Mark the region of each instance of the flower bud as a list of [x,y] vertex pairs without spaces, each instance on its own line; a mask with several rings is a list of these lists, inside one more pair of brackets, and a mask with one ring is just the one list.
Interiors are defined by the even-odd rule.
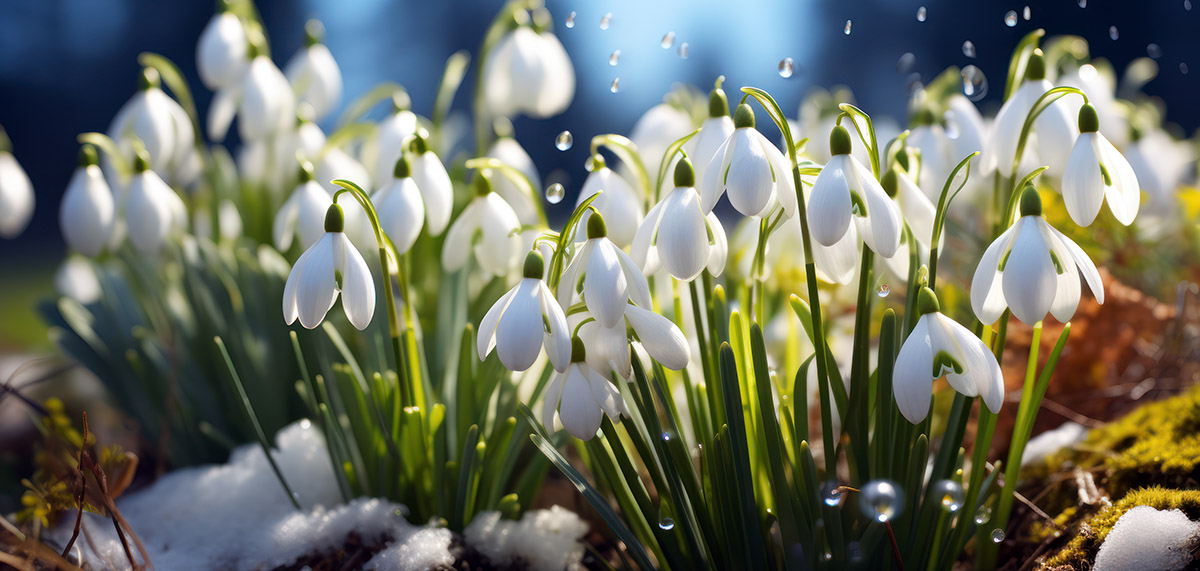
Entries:
[[695,186],[695,174],[690,160],[685,157],[677,163],[674,174],[674,186],[689,188]]
[[602,238],[607,236],[607,228],[603,216],[598,212],[594,212],[588,217],[587,226],[587,239],[593,239]]
[[735,129],[738,128],[751,128],[755,127],[755,114],[749,104],[743,103],[737,106],[733,115]]
[[831,132],[830,137],[830,152],[831,156],[846,155],[850,155],[852,148],[852,144],[850,136],[847,130],[840,125],[836,125]]
[[1084,104],[1080,109],[1078,117],[1078,125],[1080,133],[1093,133],[1099,131],[1099,122],[1098,115],[1094,107],[1088,104]]
[[332,203],[327,211],[324,226],[326,232],[335,232],[339,233],[344,232],[344,215],[341,208],[337,203]]
[[532,250],[527,255],[524,263],[523,272],[523,277],[533,279],[542,279],[544,271],[544,262],[542,257],[536,250]]
[[1038,216],[1042,215],[1042,206],[1040,196],[1032,184],[1027,184],[1024,188],[1020,200],[1020,212],[1021,216]]

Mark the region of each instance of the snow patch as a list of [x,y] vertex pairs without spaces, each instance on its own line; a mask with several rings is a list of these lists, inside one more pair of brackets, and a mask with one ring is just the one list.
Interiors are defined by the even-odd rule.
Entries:
[[588,530],[588,525],[573,512],[556,505],[549,509],[528,512],[518,521],[502,520],[498,512],[479,513],[464,531],[464,541],[497,565],[503,565],[517,558],[524,560],[533,569],[539,571],[557,571],[582,569],[581,560],[585,549],[579,541]]
[[1183,569],[1192,559],[1191,551],[1200,535],[1200,523],[1190,521],[1184,513],[1178,509],[1162,511],[1149,506],[1136,506],[1121,516],[1100,547],[1095,562],[1095,571],[1115,571],[1135,569],[1156,570],[1170,570]]

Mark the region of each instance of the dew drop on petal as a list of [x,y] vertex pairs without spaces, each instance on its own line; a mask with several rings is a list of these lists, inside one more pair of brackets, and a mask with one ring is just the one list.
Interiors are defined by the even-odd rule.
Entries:
[[610,91],[613,93],[617,93],[619,90],[619,77],[615,78],[614,78],[610,86]]
[[962,51],[965,56],[972,59],[976,57],[975,45],[969,40],[963,42]]
[[612,13],[610,12],[605,14],[602,18],[600,22],[600,29],[605,30],[609,29],[611,22],[612,17]]
[[992,531],[991,536],[991,540],[995,543],[1001,543],[1005,538],[1005,532],[1001,529],[997,528]]
[[577,12],[573,11],[569,13],[565,22],[565,26],[568,28],[574,28],[575,22],[576,13]]
[[897,62],[896,67],[897,72],[902,74],[907,73],[915,66],[916,60],[915,55],[910,52],[906,52],[900,56]]
[[567,151],[573,146],[573,135],[568,131],[562,131],[555,137],[555,147],[561,151]]
[[852,22],[848,19],[845,24],[844,28],[843,33],[848,36],[851,34]]
[[927,10],[925,6],[920,6],[917,11],[916,17],[918,22],[925,22],[927,18]]
[[676,35],[674,31],[669,31],[661,38],[660,44],[663,49],[669,49],[674,43]]
[[779,61],[778,68],[778,74],[784,78],[790,78],[794,73],[794,59],[787,57]]
[[614,66],[618,65],[619,59],[622,50],[617,49],[612,52],[608,60],[609,66]]
[[987,95],[988,85],[986,77],[980,69],[974,65],[968,65],[963,68],[960,73],[963,83],[963,92],[971,101],[980,101]]
[[1025,5],[1022,12],[1022,17],[1025,21],[1029,21],[1031,18],[1031,8],[1029,5]]
[[1157,59],[1157,58],[1161,57],[1162,53],[1161,47],[1157,43],[1152,43],[1147,45],[1147,54],[1149,57]]
[[1004,17],[1004,21],[1006,26],[1011,28],[1016,26],[1018,19],[1016,11],[1011,10],[1006,13]]
[[1116,41],[1119,37],[1119,33],[1118,28],[1114,25],[1115,26],[1110,26],[1109,31],[1109,36],[1112,40]]
[[886,298],[890,293],[890,286],[885,283],[884,284],[880,284],[876,291],[877,296],[880,298]]
[[675,523],[672,518],[667,517],[662,519],[658,524],[659,528],[665,531],[670,531],[675,527]]
[[903,499],[899,493],[898,489],[892,482],[885,480],[874,480],[863,486],[859,495],[860,508],[867,516],[875,519],[880,522],[885,522],[896,516],[901,510]]
[[677,50],[679,56],[683,59],[687,59],[688,55],[688,47],[690,45],[686,42],[680,44]]
[[559,183],[553,183],[545,190],[545,197],[548,203],[553,204],[557,204],[561,202],[565,195],[565,189],[563,185]]

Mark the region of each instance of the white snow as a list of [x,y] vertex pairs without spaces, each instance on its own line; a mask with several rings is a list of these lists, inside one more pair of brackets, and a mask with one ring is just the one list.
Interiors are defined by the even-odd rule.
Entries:
[[1161,511],[1149,506],[1136,506],[1128,511],[1119,519],[1102,544],[1095,560],[1094,571],[1160,570],[1164,571],[1182,569],[1192,560],[1191,551],[1200,537],[1200,523],[1190,521],[1181,510]]
[[464,541],[497,565],[503,565],[515,558],[521,558],[533,569],[539,571],[556,571],[582,569],[580,562],[585,548],[579,541],[588,530],[588,525],[573,512],[556,505],[550,509],[527,512],[519,521],[501,520],[499,512],[485,512],[477,515],[464,531]]
[[[289,564],[306,555],[335,552],[353,532],[367,545],[390,537],[388,545],[362,567],[366,569],[422,569],[452,565],[455,557],[449,551],[452,535],[448,529],[415,526],[404,520],[405,507],[382,499],[359,498],[343,505],[322,436],[308,421],[300,421],[279,432],[273,455],[303,507],[298,511],[293,507],[268,464],[260,446],[251,443],[235,449],[226,465],[190,468],[172,472],[145,489],[119,499],[118,508],[140,538],[155,568],[174,571],[225,569],[266,569]],[[538,562],[550,556],[561,562],[578,562],[584,548],[574,541],[586,531],[586,525],[573,514],[558,507],[548,511],[529,512],[521,522],[494,523],[489,529],[511,529],[503,543],[505,549],[519,549],[527,559]],[[76,549],[88,569],[127,569],[129,565],[110,520],[88,513]],[[61,546],[69,539],[74,518],[68,516],[49,536]],[[491,512],[478,515],[476,521],[498,519],[498,514]]]
[[1082,442],[1088,434],[1088,429],[1076,422],[1066,422],[1057,428],[1042,433],[1029,440],[1022,455],[1021,464],[1023,466],[1042,460],[1061,449]]

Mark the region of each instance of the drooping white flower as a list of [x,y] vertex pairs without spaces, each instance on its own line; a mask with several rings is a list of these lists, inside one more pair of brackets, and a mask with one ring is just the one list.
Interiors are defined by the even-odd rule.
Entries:
[[[950,96],[947,101],[947,109],[943,116],[946,126],[946,132],[954,147],[953,155],[958,162],[974,152],[982,152],[988,136],[987,126],[976,105],[962,94],[957,93]],[[972,163],[978,165],[978,158]]]
[[899,208],[888,196],[869,170],[850,154],[851,147],[850,136],[844,127],[835,126],[830,136],[830,146],[834,155],[822,169],[813,185],[807,213],[811,234],[816,241],[831,247],[844,237],[853,218],[866,245],[883,257],[890,258],[898,251],[903,224]]
[[404,254],[411,248],[420,234],[424,221],[426,211],[422,196],[414,179],[407,158],[403,156],[396,163],[393,178],[372,195],[371,200],[375,206],[380,225],[385,234],[392,240],[398,254]]
[[[1024,122],[1037,100],[1054,86],[1045,78],[1045,60],[1040,50],[1036,50],[1029,60],[1024,81],[1005,102],[996,116],[988,142],[985,146],[981,164],[982,174],[989,174],[999,169],[1002,175],[1010,176],[1014,159],[1024,159],[1015,156]],[[1077,135],[1075,123],[1070,116],[1067,106],[1061,101],[1057,101],[1042,112],[1034,122],[1032,131],[1037,137],[1037,147],[1042,162],[1048,166],[1051,173],[1061,173],[1067,161],[1070,147]],[[1028,144],[1025,149],[1026,154],[1031,150]]]
[[998,320],[1007,307],[1022,322],[1033,325],[1050,313],[1061,322],[1066,322],[1074,315],[1081,295],[1080,274],[1086,282],[1100,304],[1104,301],[1103,285],[1096,267],[1081,248],[1043,220],[1040,198],[1031,185],[1026,185],[1020,200],[1021,218],[993,242],[984,253],[975,272],[971,287],[971,305],[976,315],[983,323],[990,324]]
[[312,164],[303,160],[300,169],[299,182],[297,186],[275,215],[273,226],[273,238],[276,248],[281,251],[286,251],[290,246],[294,236],[298,236],[300,246],[307,249],[324,235],[324,221],[332,201],[332,195],[313,179]]
[[[1081,65],[1077,69],[1059,77],[1057,85],[1075,87],[1085,93],[1090,103],[1095,109],[1100,120],[1105,126],[1111,141],[1120,148],[1125,148],[1129,142],[1129,123],[1123,103],[1119,102],[1116,97],[1117,80],[1111,68],[1106,67],[1102,70],[1089,63]],[[1076,116],[1083,103],[1078,97],[1067,97],[1062,100],[1071,116]]]
[[715,277],[724,270],[728,249],[724,230],[714,213],[704,214],[700,205],[700,198],[694,187],[694,172],[688,159],[681,159],[676,166],[674,176],[675,188],[650,210],[636,234],[633,243],[631,256],[646,274],[654,274],[661,265],[676,279],[688,281],[695,279],[706,267]]
[[[331,181],[341,179],[352,181],[364,188],[372,188],[373,180],[362,163],[341,148],[329,148],[322,155],[316,166],[315,177],[332,197],[341,187]],[[346,233],[354,244],[360,248],[368,248],[375,245],[375,239],[366,212],[356,200],[345,205],[343,209],[347,223]]]
[[231,86],[239,80],[248,62],[246,55],[248,45],[246,33],[241,22],[237,16],[225,9],[211,19],[202,32],[198,42],[196,54],[198,71],[201,79],[205,86],[214,91]]
[[[525,175],[534,189],[541,189],[541,179],[532,159],[517,141],[512,136],[503,136],[494,141],[485,156],[494,158],[516,169]],[[539,224],[538,206],[535,202],[536,197],[530,195],[506,176],[498,176],[493,182],[493,189],[511,206],[523,225]]]
[[794,216],[796,208],[796,197],[790,165],[779,150],[756,129],[753,109],[747,104],[739,104],[735,111],[734,131],[716,151],[701,183],[701,206],[705,213],[711,212],[722,195],[727,193],[733,207],[746,216],[765,216],[778,203],[788,218]]
[[238,82],[215,93],[209,114],[208,127],[211,138],[217,141],[223,140],[234,115],[238,117],[239,133],[243,141],[257,141],[285,131],[294,126],[296,115],[295,107],[296,103],[291,86],[281,70],[267,56],[261,55],[252,44],[248,55],[251,59]]
[[711,163],[721,158],[717,153],[735,131],[734,121],[730,118],[727,98],[723,90],[719,87],[715,87],[710,93],[709,100],[709,115],[702,123],[698,133],[684,144],[684,149],[693,164],[697,180],[704,181],[707,169]]
[[[505,276],[513,267],[520,252],[521,238],[518,234],[520,222],[510,206],[497,194],[492,192],[490,181],[480,173],[475,179],[476,196],[451,225],[447,232],[442,252],[442,263],[445,270],[452,273],[463,267],[472,253],[480,266],[488,275]],[[476,242],[476,233],[481,234]]]
[[526,25],[519,25],[499,40],[490,53],[486,54],[483,71],[484,96],[489,110],[494,116],[507,117],[521,113],[536,118],[544,118],[560,114],[570,103],[575,93],[575,73],[570,59],[558,38],[548,30],[539,32]]
[[149,161],[144,151],[137,153],[134,163],[134,173],[126,190],[122,209],[124,213],[129,239],[138,251],[146,255],[157,255],[162,249],[170,235],[183,229],[187,222],[186,208],[178,195],[154,171],[150,170]]
[[285,68],[285,74],[294,91],[299,93],[299,101],[311,104],[316,119],[323,118],[336,104],[342,93],[342,76],[337,63],[327,46],[321,42],[324,29],[320,21],[311,19],[306,25],[305,46],[293,56]]
[[410,101],[406,93],[400,92],[393,97],[393,112],[378,125],[371,145],[363,151],[367,164],[373,164],[372,174],[376,180],[388,180],[396,162],[404,151],[411,137],[416,134],[418,127],[416,115],[409,109]]
[[[639,155],[650,176],[655,179],[664,166],[670,168],[671,164],[661,165],[667,149],[671,144],[694,130],[695,126],[690,116],[684,111],[669,103],[660,103],[643,113],[635,123],[628,138],[635,144]],[[669,184],[670,177],[664,179],[664,185]],[[673,160],[679,160],[677,155]]]
[[125,103],[114,117],[107,134],[121,146],[128,156],[132,156],[134,141],[140,141],[150,156],[151,166],[161,177],[171,178],[177,170],[181,170],[194,152],[193,144],[195,136],[191,120],[181,106],[162,91],[158,72],[152,68],[145,68],[142,72],[139,91]]
[[10,144],[6,134],[0,128],[0,237],[13,238],[23,232],[32,217],[35,201],[32,185],[26,173],[12,154]]
[[959,160],[967,155],[955,158],[957,149],[942,126],[937,123],[932,111],[928,109],[922,109],[914,115],[906,144],[919,151],[919,171],[913,170],[919,186],[931,200],[939,196],[946,179]]
[[[603,215],[609,230],[608,234],[612,241],[620,247],[630,246],[643,218],[643,197],[623,177],[607,167],[603,159],[597,155],[592,158],[595,167],[583,184],[576,203],[576,207],[595,194],[601,193],[590,205]],[[585,225],[590,214],[590,210],[583,214],[580,220],[581,225]]]
[[601,425],[605,414],[615,423],[619,421],[621,415],[629,416],[627,407],[618,389],[610,382],[588,365],[584,342],[577,336],[570,341],[570,362],[565,371],[555,373],[546,391],[543,403],[542,421],[547,431],[553,432],[556,411],[565,429],[573,436],[582,440],[589,440],[595,436]]
[[1141,196],[1138,180],[1130,164],[1105,136],[1098,131],[1099,122],[1096,110],[1090,105],[1084,105],[1079,111],[1079,124],[1080,134],[1070,155],[1062,180],[1062,193],[1065,206],[1072,219],[1081,226],[1089,226],[1095,219],[1105,201],[1117,220],[1127,226],[1132,223],[1138,212]]
[[591,368],[606,375],[609,370],[626,379],[630,379],[632,375],[630,330],[635,334],[646,354],[665,367],[672,370],[681,370],[688,366],[690,358],[688,339],[675,323],[654,311],[648,306],[644,308],[627,302],[620,317],[614,326],[605,326],[589,311],[573,314],[569,322],[590,349],[587,360]]
[[[886,172],[882,178],[881,185],[897,204],[915,240],[918,253],[918,258],[921,263],[927,263],[929,254],[936,213],[936,207],[902,166],[898,165]],[[902,245],[897,254],[889,258],[884,258],[884,262],[892,273],[901,280],[907,280],[910,260],[908,249],[904,245],[904,237],[902,237]]]
[[313,158],[317,157],[326,144],[327,138],[321,127],[307,117],[301,116],[295,135],[294,145],[296,152],[307,158]]
[[426,138],[419,133],[412,139],[411,177],[420,193],[424,208],[424,214],[426,218],[425,226],[431,235],[440,235],[449,222],[453,205],[453,185],[444,165],[435,152],[429,148]]
[[[765,251],[761,278],[765,279],[772,275],[790,275],[804,280],[806,260],[803,245],[803,234],[799,216],[784,220],[768,238]],[[859,258],[859,244],[858,233],[852,224],[845,236],[833,246],[826,246],[814,240],[810,243],[818,279],[843,285],[851,283],[855,276]],[[733,250],[738,269],[744,277],[754,275],[754,252],[758,244],[759,222],[752,219],[745,219],[733,235]],[[810,192],[810,185],[805,183],[806,200]],[[903,256],[894,256],[891,260]]]
[[67,245],[75,251],[90,257],[95,256],[103,250],[112,234],[115,218],[115,206],[112,192],[99,166],[95,148],[86,144],[81,150],[79,165],[69,182],[61,203],[59,220]]
[[592,213],[586,224],[587,238],[561,276],[558,288],[558,301],[562,307],[570,307],[577,294],[582,294],[584,304],[597,321],[605,327],[611,328],[619,323],[625,312],[625,308],[631,301],[644,308],[653,309],[649,287],[646,279],[634,261],[608,238],[604,215]]
[[325,234],[302,254],[293,266],[288,276],[283,293],[283,316],[289,326],[298,319],[304,328],[313,329],[320,324],[341,293],[343,309],[350,323],[359,330],[365,330],[372,320],[375,304],[375,288],[369,268],[361,255],[344,233],[345,220],[340,207],[335,202],[329,206],[324,224]]
[[522,372],[532,366],[544,347],[553,367],[560,372],[566,370],[571,354],[571,344],[563,311],[543,281],[544,263],[540,254],[531,250],[525,260],[522,280],[494,304],[480,322],[476,348],[481,361],[495,349],[500,360],[507,369]]
[[102,294],[102,290],[93,261],[84,256],[72,254],[66,258],[55,274],[54,279],[54,289],[59,295],[73,299],[82,304],[90,304],[99,300]]
[[984,343],[969,330],[941,313],[936,296],[929,288],[922,288],[918,301],[920,318],[898,353],[894,369],[893,390],[898,408],[909,422],[916,424],[924,420],[928,413],[933,381],[944,375],[953,389],[968,397],[979,396],[991,412],[998,413],[1003,401],[1005,391],[1001,369],[993,354]]

